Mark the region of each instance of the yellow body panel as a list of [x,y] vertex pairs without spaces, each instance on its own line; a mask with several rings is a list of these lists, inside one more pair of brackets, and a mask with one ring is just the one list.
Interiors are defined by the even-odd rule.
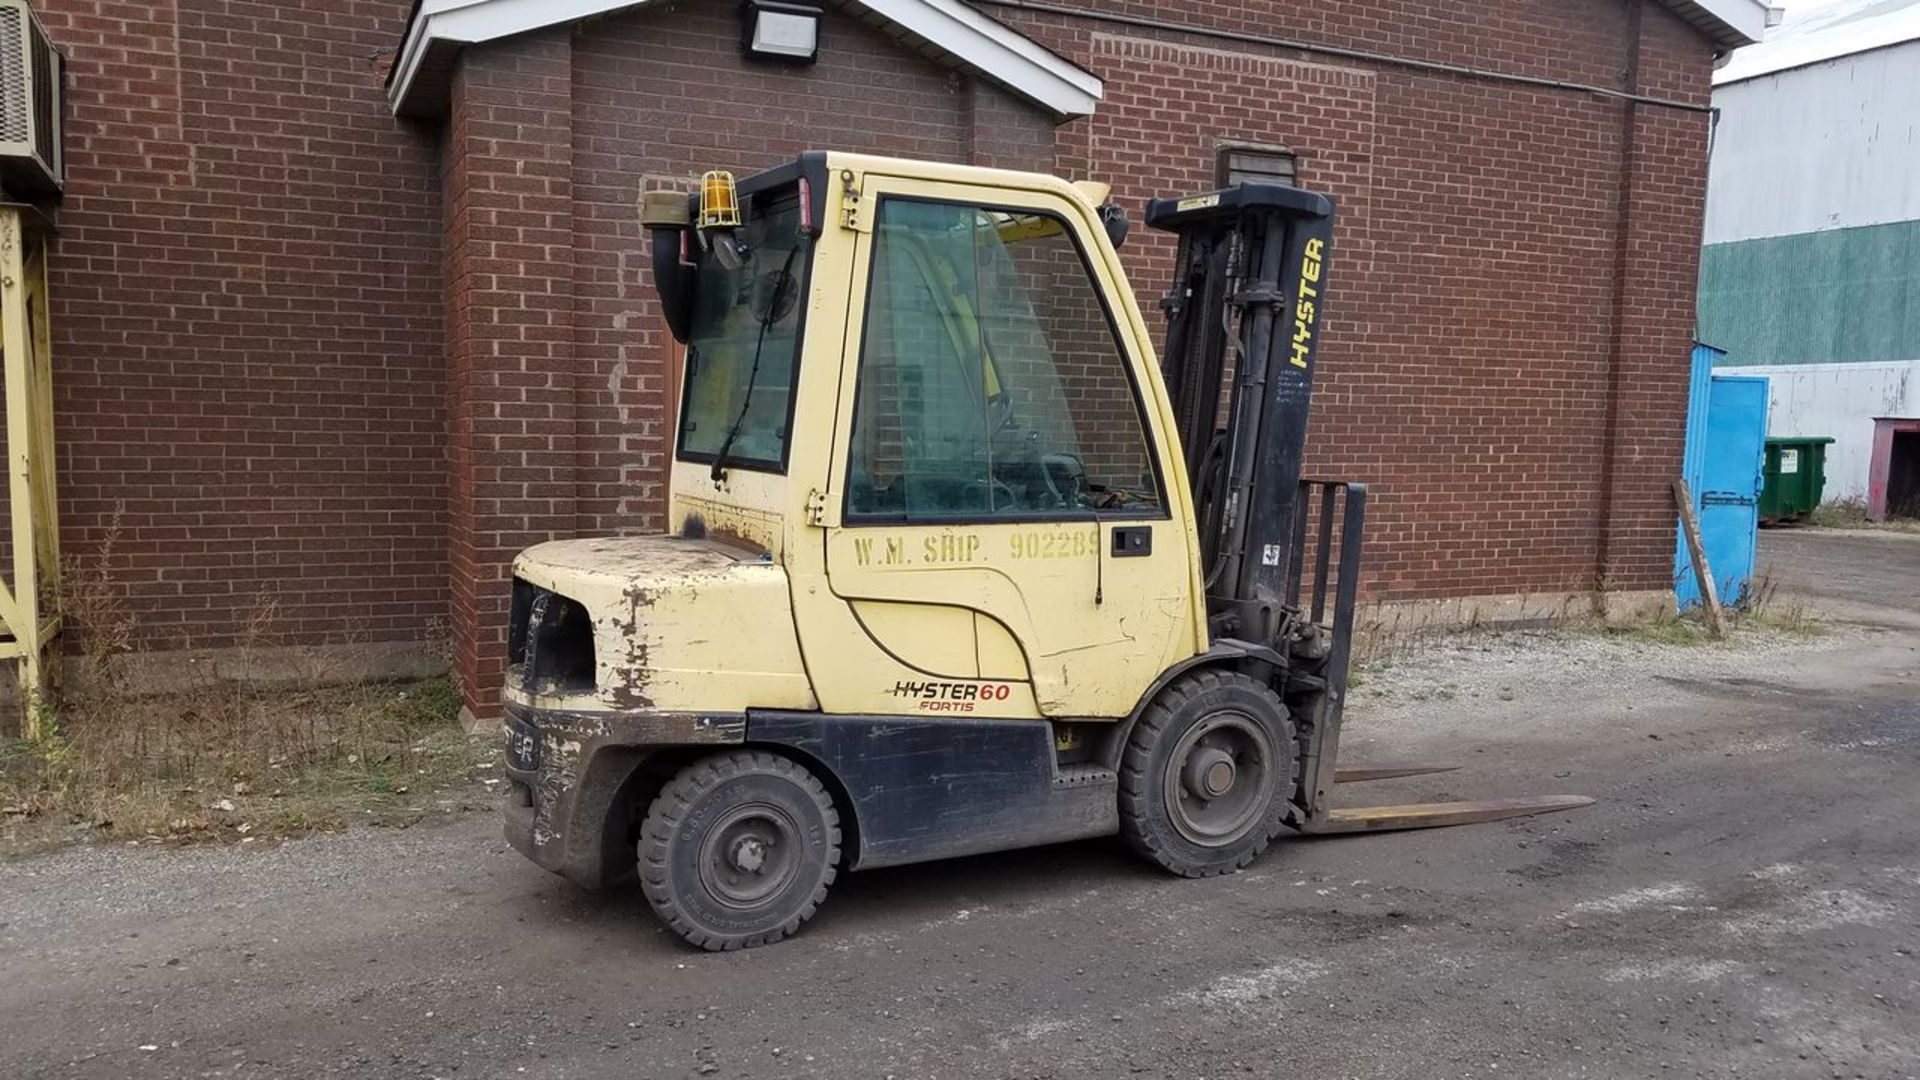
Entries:
[[[587,605],[593,620],[601,680],[598,706],[724,712],[756,708],[812,709],[840,713],[1115,719],[1126,716],[1165,669],[1209,646],[1191,506],[1172,416],[1146,327],[1086,189],[1042,175],[849,155],[828,155],[829,186],[805,295],[805,328],[793,381],[794,406],[785,476],[731,467],[716,484],[706,463],[674,463],[669,528],[678,535],[706,537],[698,557],[662,538],[547,544],[523,554],[515,573]],[[875,218],[886,197],[933,199],[1045,212],[1068,224],[1105,302],[1143,406],[1150,452],[1159,464],[1165,506],[1159,516],[949,525],[847,525],[843,507]],[[1149,526],[1154,550],[1145,557],[1112,558],[1114,528]]]
[[647,709],[670,713],[740,712],[749,707],[811,709],[817,705],[802,666],[793,627],[786,573],[778,564],[719,543],[664,537],[629,537],[551,542],[531,548],[515,561],[516,576],[583,605],[592,623],[596,672],[592,694],[528,694],[510,684],[509,690],[521,703],[540,708],[582,711]]
[[[1021,652],[1042,716],[1126,716],[1154,676],[1192,651],[1185,591],[1186,552],[1175,542],[1148,558],[1116,559],[1101,554],[1110,547],[1113,525],[1090,522],[935,526],[848,527],[827,530],[828,579],[836,599],[886,599],[896,607],[919,603],[930,612],[969,609],[991,623]],[[949,619],[926,618],[916,622],[894,621],[886,638],[894,652],[907,657],[944,654],[952,660],[925,669],[927,675],[945,675],[977,662],[979,635],[952,633]],[[880,711],[894,688],[844,665],[829,680],[850,697],[841,712]],[[809,626],[801,621],[802,639],[812,641]]]
[[1030,675],[1023,652],[1018,642],[1004,625],[983,614],[975,613],[974,628],[978,665],[982,676],[988,678],[1027,680]]
[[977,650],[957,650],[951,642],[975,640],[975,613],[967,607],[916,602],[898,603],[857,599],[849,602],[855,618],[873,641],[908,666],[946,678],[972,680],[981,677]]

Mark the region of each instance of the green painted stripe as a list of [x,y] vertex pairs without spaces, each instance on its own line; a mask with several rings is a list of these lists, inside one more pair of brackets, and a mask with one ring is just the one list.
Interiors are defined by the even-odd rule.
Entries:
[[1698,319],[1701,340],[1727,351],[1722,364],[1847,363],[1909,359],[1920,355],[1920,220],[1711,245],[1702,252]]

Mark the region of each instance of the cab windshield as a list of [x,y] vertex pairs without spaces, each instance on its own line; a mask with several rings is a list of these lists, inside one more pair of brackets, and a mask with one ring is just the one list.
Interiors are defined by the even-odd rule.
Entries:
[[871,521],[1096,520],[1101,511],[1158,517],[1163,504],[1138,392],[1100,284],[1066,220],[1050,212],[901,197],[881,197],[873,243],[872,271],[854,410],[846,508],[849,519]]
[[801,212],[797,189],[790,187],[747,197],[741,226],[730,239],[712,234],[695,240],[697,271],[688,348],[678,456],[683,460],[712,462],[717,469],[735,467],[778,473],[785,468],[804,304],[799,303],[810,250],[800,230]]

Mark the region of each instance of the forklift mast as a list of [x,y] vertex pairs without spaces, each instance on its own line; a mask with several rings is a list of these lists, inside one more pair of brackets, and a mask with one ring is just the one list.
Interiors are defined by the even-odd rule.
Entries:
[[1326,196],[1280,185],[1244,184],[1205,195],[1149,202],[1147,223],[1179,237],[1173,287],[1162,303],[1169,320],[1162,366],[1188,470],[1212,637],[1271,649],[1283,666],[1275,681],[1299,726],[1299,781],[1293,823],[1304,834],[1340,834],[1470,824],[1578,808],[1593,802],[1585,796],[1549,796],[1339,809],[1330,805],[1334,785],[1451,771],[1458,766],[1408,762],[1341,768],[1337,764],[1357,595],[1367,493],[1363,484],[1302,479],[1302,467],[1320,329],[1327,299],[1334,205]]
[[[1172,401],[1193,497],[1210,624],[1214,638],[1234,638],[1334,665],[1314,664],[1341,683],[1357,578],[1365,491],[1360,485],[1301,481],[1321,321],[1328,288],[1334,206],[1324,195],[1276,184],[1243,184],[1209,194],[1149,202],[1147,223],[1179,237],[1172,289],[1161,303],[1169,319],[1161,369]],[[1332,641],[1322,641],[1336,504],[1345,495]],[[1301,581],[1308,562],[1305,542],[1318,488],[1319,548],[1314,554],[1312,602],[1302,611]]]

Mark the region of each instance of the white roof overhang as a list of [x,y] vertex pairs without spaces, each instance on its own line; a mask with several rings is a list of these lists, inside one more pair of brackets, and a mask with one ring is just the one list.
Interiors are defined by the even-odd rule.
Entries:
[[1779,17],[1766,0],[1663,0],[1667,7],[1698,28],[1723,49],[1731,49],[1760,41],[1766,29]]
[[[843,5],[868,22],[878,24],[923,53],[970,70],[1061,118],[1090,115],[1103,95],[1101,79],[1046,49],[1031,39],[955,0],[851,0]],[[647,6],[645,0],[418,0],[389,80],[389,98],[395,114],[436,119],[446,112],[454,59],[464,48],[548,27]]]

